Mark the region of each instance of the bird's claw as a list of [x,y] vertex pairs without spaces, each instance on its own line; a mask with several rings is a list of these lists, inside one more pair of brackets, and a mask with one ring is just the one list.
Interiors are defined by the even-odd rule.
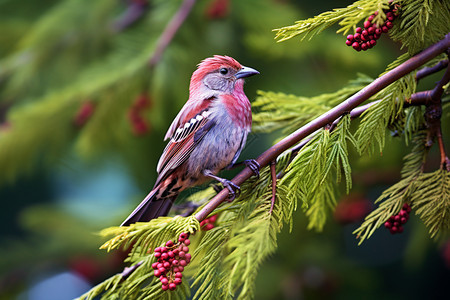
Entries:
[[249,160],[245,160],[244,163],[246,166],[250,168],[257,178],[261,177],[260,176],[260,171],[261,167],[259,163],[254,159],[247,159]]
[[240,195],[241,191],[240,187],[232,182],[228,180],[225,180],[221,183],[229,190],[229,194],[227,200],[227,201],[231,202],[237,197]]

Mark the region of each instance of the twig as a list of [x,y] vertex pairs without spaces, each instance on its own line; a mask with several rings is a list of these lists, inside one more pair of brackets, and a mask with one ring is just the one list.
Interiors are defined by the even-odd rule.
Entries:
[[[416,69],[433,58],[447,50],[450,46],[450,34],[447,34],[444,39],[431,46],[375,80],[370,84],[334,108],[302,127],[262,153],[256,160],[261,167],[265,167],[282,153],[287,150],[312,133],[328,124],[333,122],[345,113],[350,111],[381,90],[402,77]],[[224,189],[209,201],[195,216],[197,220],[202,220],[207,216],[228,197],[228,189]],[[246,167],[237,175],[231,181],[239,186],[245,181],[252,176],[253,173],[250,168]]]
[[117,33],[122,31],[133,24],[143,16],[146,10],[148,5],[148,1],[130,1],[127,7],[123,14],[116,20],[112,23],[112,30]]
[[141,261],[135,264],[130,267],[125,267],[121,274],[122,278],[122,280],[126,280],[139,266],[143,264],[143,261]]
[[432,67],[427,67],[417,71],[416,76],[416,81],[418,81],[423,78],[446,68],[449,62],[448,60],[443,60],[441,61]]
[[271,203],[271,207],[269,211],[269,214],[271,214],[273,210],[276,198],[276,188],[277,182],[276,165],[276,161],[274,160],[270,162],[270,166],[272,183],[272,194]]
[[444,89],[443,88],[450,80],[450,65],[448,65],[446,71],[444,75],[432,91],[428,92],[425,96],[428,96],[426,100],[426,106],[425,119],[428,127],[427,142],[426,146],[430,147],[433,143],[434,138],[437,137],[440,153],[440,168],[445,169],[450,172],[450,163],[449,159],[446,154],[443,141],[442,134],[441,122],[442,110],[442,100],[441,100]]
[[177,12],[170,21],[161,35],[152,56],[149,61],[149,66],[153,67],[160,61],[162,54],[165,50],[172,40],[174,36],[187,17],[191,11],[194,4],[195,4],[196,0],[184,0],[182,4]]

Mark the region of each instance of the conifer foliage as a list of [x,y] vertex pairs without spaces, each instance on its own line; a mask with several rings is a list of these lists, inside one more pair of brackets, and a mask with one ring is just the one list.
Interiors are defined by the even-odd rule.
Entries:
[[[247,167],[232,180],[241,186],[241,195],[232,202],[224,201],[227,195],[226,188],[217,194],[211,187],[191,195],[188,199],[196,204],[196,210],[187,216],[160,217],[149,222],[104,229],[100,234],[109,239],[100,247],[108,251],[127,249],[129,253],[125,261],[129,267],[91,289],[79,299],[186,299],[248,299],[254,297],[255,280],[260,266],[277,248],[277,236],[285,225],[292,229],[293,213],[304,213],[308,221],[307,228],[322,231],[341,194],[352,189],[352,172],[349,155],[369,156],[384,151],[387,131],[402,137],[406,146],[413,145],[410,153],[405,156],[400,181],[385,190],[376,201],[377,206],[354,233],[360,244],[367,239],[380,227],[408,226],[405,213],[418,216],[426,226],[431,238],[445,235],[450,228],[450,161],[445,151],[444,142],[448,129],[441,126],[441,118],[449,118],[448,94],[450,71],[448,65],[450,2],[437,0],[359,0],[344,8],[335,9],[275,30],[275,39],[280,42],[295,38],[301,40],[313,38],[334,24],[340,25],[337,33],[343,34],[342,47],[351,46],[356,50],[366,50],[372,46],[383,47],[375,35],[382,33],[400,44],[404,52],[376,80],[362,73],[336,92],[309,97],[286,94],[280,91],[259,91],[253,106],[255,110],[253,130],[257,132],[278,132],[281,140],[257,159],[262,167],[260,177],[251,177],[251,172]],[[142,45],[140,36],[164,31],[159,22],[147,18],[112,42],[108,40],[91,42],[91,57],[73,57],[73,69],[81,75],[69,85],[68,78],[62,77],[51,85],[56,92],[48,93],[35,84],[29,87],[34,93],[28,94],[20,88],[34,70],[50,63],[52,67],[43,68],[42,80],[49,80],[59,66],[42,47],[52,47],[52,51],[69,46],[50,39],[47,31],[58,32],[58,22],[64,19],[76,23],[83,16],[83,26],[75,27],[67,42],[80,37],[89,39],[88,31],[115,8],[111,1],[93,1],[67,0],[62,2],[24,41],[21,50],[3,62],[2,75],[10,74],[4,93],[14,99],[26,97],[28,102],[12,110],[8,118],[13,126],[11,131],[0,131],[0,164],[3,168],[0,179],[12,180],[31,165],[47,144],[54,144],[56,151],[63,151],[76,135],[76,149],[88,156],[122,143],[126,131],[132,130],[134,136],[143,136],[156,124],[147,124],[144,114],[150,107],[151,97],[141,93],[159,81],[151,72],[156,72],[158,57],[152,56],[148,67],[149,54],[164,50],[155,38]],[[155,1],[154,14],[166,17],[177,14],[177,1]],[[229,12],[229,1],[213,1],[207,12],[211,18],[224,18]],[[442,75],[441,80],[428,91],[417,91],[417,81],[436,72]],[[79,71],[76,61],[83,59],[95,61],[97,52],[106,48],[110,49],[108,57]],[[440,161],[433,171],[424,171],[430,148],[436,148],[440,154]],[[7,161],[8,153],[32,146],[34,150],[17,161]],[[126,17],[110,25],[118,32],[135,21]],[[52,128],[29,126],[50,116],[54,117]],[[67,7],[98,5],[81,16]],[[118,134],[102,138],[101,132],[106,126]],[[18,146],[14,138],[17,133],[27,137]],[[123,96],[137,90],[141,91],[132,100]],[[26,56],[29,48],[42,49],[34,52],[35,57]],[[184,0],[180,5],[185,8],[196,1]],[[140,10],[144,1],[132,1]],[[181,32],[188,37],[196,32],[187,30]],[[144,77],[152,77],[153,83],[143,81]],[[129,62],[125,67],[120,63],[125,59]],[[351,50],[354,55],[365,55]]]

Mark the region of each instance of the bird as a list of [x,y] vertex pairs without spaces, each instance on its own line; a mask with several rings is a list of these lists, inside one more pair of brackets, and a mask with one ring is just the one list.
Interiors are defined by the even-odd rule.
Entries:
[[248,134],[251,130],[252,118],[251,105],[243,89],[245,78],[261,73],[254,69],[241,65],[237,60],[228,56],[215,55],[201,61],[191,76],[188,99],[171,124],[164,138],[168,143],[163,152],[157,165],[157,178],[153,188],[144,199],[120,226],[128,226],[137,222],[146,222],[158,217],[167,215],[179,193],[187,188],[200,185],[211,180],[216,180],[229,190],[229,201],[233,200],[241,189],[236,184],[217,175],[223,169],[230,168],[243,163],[249,167],[258,176],[260,167],[256,160],[250,159],[241,163],[237,162],[239,156],[246,143]]

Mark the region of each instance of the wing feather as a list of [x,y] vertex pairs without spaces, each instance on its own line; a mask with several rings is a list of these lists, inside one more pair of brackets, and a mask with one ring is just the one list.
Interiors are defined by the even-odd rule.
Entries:
[[174,133],[165,149],[164,150],[157,167],[158,177],[155,186],[165,179],[169,175],[179,166],[187,160],[189,156],[195,148],[195,147],[214,124],[214,120],[212,119],[208,110],[205,110],[196,115],[177,129]]

